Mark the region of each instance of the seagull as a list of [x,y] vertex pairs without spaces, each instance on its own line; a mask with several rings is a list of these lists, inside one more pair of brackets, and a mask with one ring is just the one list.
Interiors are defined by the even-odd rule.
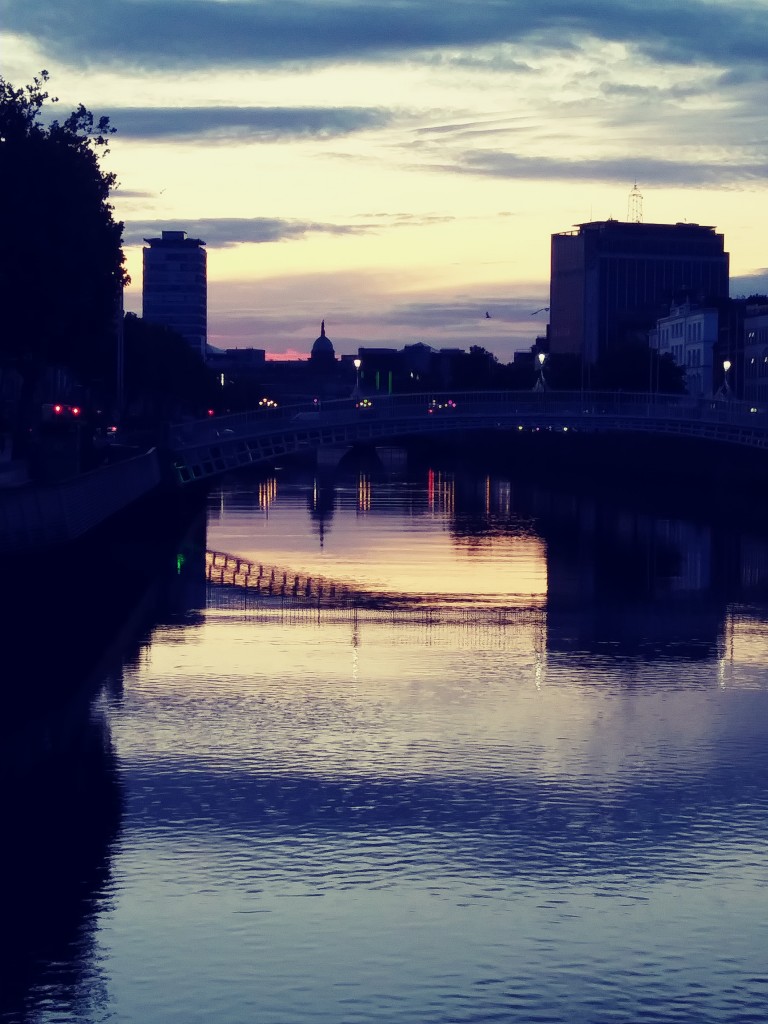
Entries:
[[487,311],[486,310],[485,317],[485,318],[490,319],[491,317],[490,313]]
[[532,316],[537,314],[541,312],[548,311],[550,307],[540,307],[542,308],[536,310],[529,314],[530,315]]

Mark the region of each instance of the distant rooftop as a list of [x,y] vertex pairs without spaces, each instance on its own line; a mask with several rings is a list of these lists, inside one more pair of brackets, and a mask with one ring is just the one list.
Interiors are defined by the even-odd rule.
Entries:
[[144,238],[144,241],[151,245],[159,246],[164,245],[173,246],[171,245],[201,246],[206,244],[204,240],[200,239],[188,238],[185,230],[163,230],[160,237],[148,238]]
[[671,232],[678,234],[687,229],[692,233],[713,232],[717,229],[713,226],[709,226],[688,222],[664,223],[656,223],[640,221],[621,221],[611,218],[605,220],[584,222],[573,225],[574,230],[560,232],[557,234],[574,234],[578,232],[606,230],[613,231],[629,231],[642,234],[652,232],[666,233]]

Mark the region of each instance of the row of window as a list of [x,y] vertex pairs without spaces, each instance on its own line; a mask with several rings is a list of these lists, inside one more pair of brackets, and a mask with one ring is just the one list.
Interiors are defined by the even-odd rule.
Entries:
[[760,378],[768,378],[768,351],[764,351],[762,355],[753,355],[745,359],[745,378],[755,379]]
[[650,302],[657,303],[660,296],[685,289],[692,289],[708,295],[727,296],[727,265],[721,261],[666,260],[662,261],[635,259],[608,258],[601,263],[599,292],[603,297],[606,310],[632,309],[645,306]]
[[679,338],[684,338],[689,342],[702,342],[704,335],[704,324],[702,320],[690,321],[685,321],[681,320],[659,328],[660,339],[663,344],[668,343],[670,339]]

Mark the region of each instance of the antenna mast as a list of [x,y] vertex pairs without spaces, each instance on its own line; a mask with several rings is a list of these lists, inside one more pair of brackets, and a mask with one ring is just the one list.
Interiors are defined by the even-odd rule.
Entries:
[[635,223],[642,223],[643,219],[643,197],[638,188],[637,182],[635,181],[633,188],[629,195],[628,202],[627,221]]

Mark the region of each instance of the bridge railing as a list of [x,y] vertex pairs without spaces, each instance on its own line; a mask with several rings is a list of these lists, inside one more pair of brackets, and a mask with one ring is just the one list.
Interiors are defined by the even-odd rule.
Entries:
[[422,425],[427,417],[442,418],[498,415],[506,420],[518,416],[524,421],[546,417],[562,417],[571,420],[598,420],[605,417],[640,418],[650,421],[675,420],[700,421],[744,427],[765,429],[768,424],[767,412],[748,403],[721,397],[711,398],[638,392],[562,391],[453,391],[384,395],[378,394],[274,408],[253,410],[174,425],[170,432],[171,446],[179,450],[215,441],[341,424],[365,420],[419,421]]

